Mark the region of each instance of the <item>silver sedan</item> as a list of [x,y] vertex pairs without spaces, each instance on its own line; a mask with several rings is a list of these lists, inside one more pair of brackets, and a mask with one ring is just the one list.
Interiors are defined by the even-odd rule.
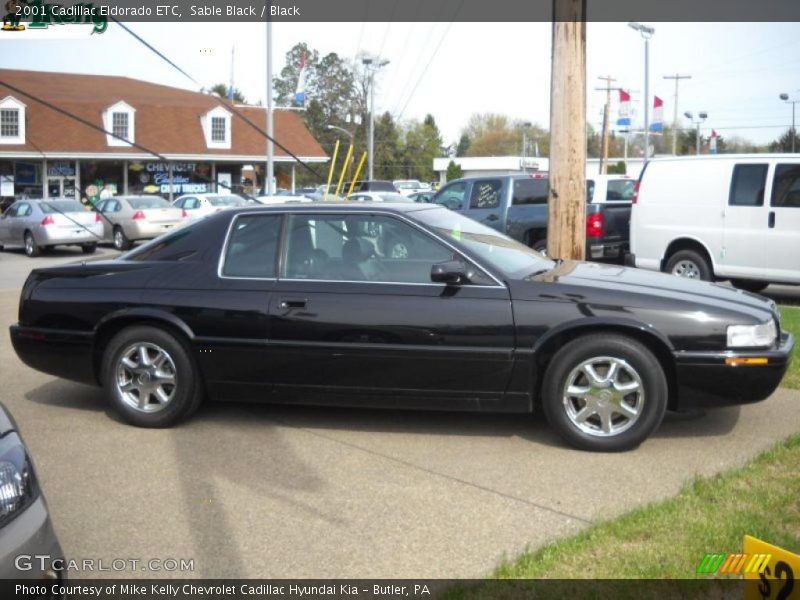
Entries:
[[127,250],[134,241],[152,239],[178,226],[182,220],[182,212],[180,208],[173,207],[169,202],[160,196],[150,195],[151,196],[119,196],[103,200],[97,204],[96,209],[101,212],[104,231],[104,238],[111,241],[117,250]]
[[87,255],[95,252],[98,241],[102,241],[103,227],[98,214],[86,210],[79,202],[71,199],[42,199],[38,200],[20,200],[11,205],[0,219],[0,248],[7,246],[22,246],[29,257],[39,256],[43,249],[49,249],[58,245],[79,245]]

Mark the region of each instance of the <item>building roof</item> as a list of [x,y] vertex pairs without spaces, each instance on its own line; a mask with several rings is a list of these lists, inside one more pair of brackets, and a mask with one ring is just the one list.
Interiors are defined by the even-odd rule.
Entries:
[[[234,115],[231,120],[231,149],[208,148],[200,119],[211,110],[222,105],[229,113],[236,109],[262,131],[266,130],[266,110],[262,107],[238,105],[215,96],[124,77],[0,69],[0,100],[11,95],[26,106],[26,143],[22,145],[0,144],[0,156],[34,153],[57,157],[64,155],[152,157],[136,146],[109,146],[105,132],[87,126],[46,106],[34,99],[9,89],[5,84],[13,86],[98,126],[103,127],[102,112],[122,100],[135,110],[135,143],[173,159],[206,158],[254,161],[266,157],[266,138],[242,119]],[[303,160],[327,161],[327,155],[306,127],[296,112],[276,109],[274,113],[274,139]],[[274,155],[278,161],[293,161],[286,152],[275,144]]]

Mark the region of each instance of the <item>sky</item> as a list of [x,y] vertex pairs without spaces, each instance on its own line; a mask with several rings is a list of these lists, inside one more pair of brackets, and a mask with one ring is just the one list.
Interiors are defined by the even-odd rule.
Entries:
[[[380,55],[391,62],[376,77],[376,113],[388,111],[401,120],[421,119],[429,112],[436,118],[446,144],[456,141],[472,113],[494,112],[547,127],[549,121],[551,24],[547,23],[277,23],[273,24],[273,71],[277,75],[285,63],[286,52],[299,41],[324,53],[333,52],[352,60],[360,51]],[[679,113],[707,111],[709,116],[702,126],[705,136],[714,128],[724,137],[738,135],[759,143],[772,141],[792,125],[792,106],[778,99],[781,92],[800,100],[800,23],[651,23],[656,31],[650,43],[650,93],[663,99],[665,122],[673,121],[674,81],[662,79],[666,74],[690,74],[692,78],[680,82]],[[3,36],[0,67],[127,76],[190,89],[198,87],[112,22],[104,34],[90,36],[91,26],[68,25],[37,32],[29,31],[14,39]],[[251,102],[266,98],[266,52],[264,23],[129,23],[129,27],[163,53],[205,87],[231,80],[231,49],[235,46],[234,83]],[[589,23],[587,27],[587,119],[596,129],[600,129],[605,92],[594,89],[606,85],[598,77],[610,75],[617,80],[612,84],[633,91],[633,104],[641,124],[644,89],[644,41],[624,23]],[[611,109],[615,120],[616,95]]]

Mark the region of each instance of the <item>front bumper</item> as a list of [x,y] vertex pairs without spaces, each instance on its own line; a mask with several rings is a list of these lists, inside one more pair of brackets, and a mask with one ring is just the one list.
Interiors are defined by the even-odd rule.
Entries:
[[[777,348],[762,350],[711,352],[674,352],[677,381],[677,409],[700,407],[726,406],[750,403],[765,399],[773,393],[780,383],[792,360],[792,352],[795,342],[792,334],[783,332]],[[748,359],[765,359],[764,364],[729,364],[725,361]]]
[[98,386],[93,364],[93,335],[88,333],[42,328],[25,327],[15,323],[9,329],[12,345],[18,357],[28,366],[39,371],[62,378]]
[[53,583],[58,579],[62,579],[64,554],[54,531],[44,499],[41,495],[31,505],[0,530],[0,579],[14,579],[39,580],[43,583]]

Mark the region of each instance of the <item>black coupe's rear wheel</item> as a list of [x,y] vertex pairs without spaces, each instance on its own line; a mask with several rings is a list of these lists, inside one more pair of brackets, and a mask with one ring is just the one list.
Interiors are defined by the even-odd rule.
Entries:
[[184,344],[169,333],[152,326],[135,326],[123,330],[110,341],[105,351],[103,365],[103,382],[112,404],[126,421],[134,425],[145,427],[168,427],[188,417],[198,408],[203,396],[202,386],[195,363]]
[[570,444],[580,449],[600,451],[623,451],[639,445],[658,427],[665,413],[667,401],[667,384],[663,369],[653,354],[640,342],[624,336],[612,334],[583,336],[562,347],[553,357],[545,374],[542,390],[542,407],[549,423]]

